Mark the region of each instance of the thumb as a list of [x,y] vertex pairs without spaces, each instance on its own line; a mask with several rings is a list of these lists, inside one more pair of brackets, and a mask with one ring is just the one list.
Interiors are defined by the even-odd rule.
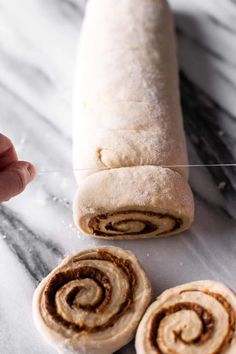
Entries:
[[6,201],[22,192],[25,188],[28,183],[33,179],[36,173],[34,166],[31,163],[22,161],[15,161],[2,171],[0,173],[0,203]]

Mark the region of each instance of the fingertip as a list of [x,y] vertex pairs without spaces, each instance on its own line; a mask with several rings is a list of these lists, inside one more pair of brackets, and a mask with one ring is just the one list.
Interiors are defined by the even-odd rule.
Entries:
[[26,167],[30,176],[31,180],[35,177],[37,173],[36,169],[34,165],[28,162],[25,163],[27,164]]
[[4,135],[0,133],[0,143],[3,148],[6,149],[11,148],[9,147],[13,145],[11,139]]
[[29,162],[23,161],[17,161],[15,162],[9,166],[9,169],[17,174],[22,183],[22,188],[21,186],[22,191],[23,191],[28,183],[32,181],[36,174],[36,170],[34,166],[34,165]]
[[0,202],[8,200],[17,195],[21,193],[32,180],[36,174],[36,170],[34,166],[30,163],[25,161],[15,161],[0,173]]

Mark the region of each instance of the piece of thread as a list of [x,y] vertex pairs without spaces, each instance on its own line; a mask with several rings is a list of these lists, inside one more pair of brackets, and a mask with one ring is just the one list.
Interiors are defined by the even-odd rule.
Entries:
[[[180,167],[184,168],[187,167],[191,168],[198,167],[236,167],[236,163],[231,163],[233,164],[199,164],[181,165],[158,165],[158,167],[169,168],[175,168]],[[99,171],[106,170],[109,168],[103,168],[99,169],[95,168],[82,168],[78,169],[71,169],[67,170],[63,169],[49,170],[40,170],[36,173],[39,174],[53,173],[64,172],[70,172],[94,170]]]

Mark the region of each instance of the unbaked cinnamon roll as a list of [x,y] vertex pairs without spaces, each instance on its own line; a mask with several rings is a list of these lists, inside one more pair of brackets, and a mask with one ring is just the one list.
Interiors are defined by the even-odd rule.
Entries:
[[135,345],[137,354],[232,354],[236,353],[236,297],[235,293],[222,284],[211,281],[198,281],[173,288],[166,291],[148,308],[138,328]]
[[80,38],[74,99],[74,123],[73,132],[75,177],[78,183],[78,190],[74,205],[74,222],[85,234],[107,238],[143,238],[163,236],[179,233],[189,228],[193,221],[194,206],[192,193],[188,184],[188,163],[178,88],[178,76],[172,16],[165,0],[88,0],[86,14]]
[[145,238],[169,235],[178,233],[186,229],[193,217],[193,204],[192,195],[190,189],[183,178],[176,172],[169,169],[165,169],[152,166],[141,166],[127,169],[122,168],[109,171],[103,171],[87,177],[85,181],[81,182],[78,196],[75,200],[74,208],[76,212],[74,217],[80,216],[76,221],[84,232],[96,237],[114,239],[122,239]]
[[103,354],[111,354],[129,342],[133,337],[140,320],[151,299],[151,285],[144,271],[136,258],[131,252],[113,247],[101,247],[80,252],[67,258],[41,282],[35,292],[33,303],[34,320],[37,328],[44,338],[60,353]]

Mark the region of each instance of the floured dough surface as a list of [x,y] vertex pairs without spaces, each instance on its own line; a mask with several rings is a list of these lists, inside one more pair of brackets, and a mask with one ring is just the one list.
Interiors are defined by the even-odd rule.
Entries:
[[236,297],[235,293],[224,285],[213,281],[198,281],[179,286],[165,291],[147,310],[139,326],[136,336],[136,348],[137,354],[167,354],[171,353],[182,354],[232,354],[236,353]]
[[[178,88],[178,77],[175,42],[172,16],[166,0],[118,0],[114,2],[109,0],[89,0],[87,7],[86,14],[81,34],[77,60],[76,82],[74,97],[74,165],[76,179],[78,183],[78,191],[75,202],[74,215],[76,224],[82,231],[97,237],[122,238],[163,236],[183,231],[189,227],[193,219],[193,200],[187,181],[189,168],[183,167],[188,163]],[[184,198],[188,200],[186,207],[182,207]],[[168,176],[166,181],[162,180],[164,175]],[[160,167],[166,167],[166,174]],[[181,184],[181,194],[177,191]],[[151,172],[155,165],[156,172]],[[130,187],[130,180],[135,186]],[[172,176],[168,166],[173,170]],[[173,197],[169,192],[171,188]],[[180,197],[179,203],[176,196]]]
[[166,168],[151,166],[141,166],[137,167],[125,168],[101,171],[86,178],[81,184],[75,199],[74,212],[74,218],[75,222],[85,233],[100,237],[119,239],[126,238],[141,238],[163,236],[180,232],[188,228],[192,222],[194,213],[192,193],[187,183],[179,173]]
[[[185,165],[187,161],[186,149],[179,101],[177,67],[172,18],[166,1],[161,0],[131,0],[111,2],[110,0],[90,0],[87,7],[85,19],[81,35],[78,56],[76,85],[74,97],[74,163],[76,168],[111,168],[144,165]],[[187,169],[176,168],[180,173],[187,176]]]
[[134,337],[135,331],[142,316],[151,300],[151,285],[142,267],[135,256],[129,251],[114,247],[99,247],[80,252],[66,259],[41,282],[35,292],[33,303],[33,310],[35,325],[43,337],[56,349],[61,353],[96,354],[110,354],[116,351],[126,344]]

